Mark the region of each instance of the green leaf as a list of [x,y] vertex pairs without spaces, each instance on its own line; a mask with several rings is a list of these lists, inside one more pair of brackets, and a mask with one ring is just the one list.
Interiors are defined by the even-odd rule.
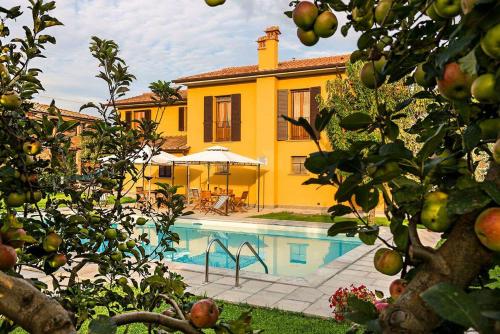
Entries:
[[465,214],[484,207],[491,202],[491,198],[484,193],[479,187],[473,187],[466,190],[468,191],[454,191],[449,194],[447,205],[448,214],[453,215],[455,214],[460,215]]
[[359,229],[358,234],[359,237],[362,242],[368,245],[374,245],[379,233],[379,227],[377,226],[368,226],[370,227],[366,227]]
[[471,51],[465,56],[459,59],[458,62],[460,64],[460,68],[465,72],[471,75],[472,76],[476,76],[477,74],[477,61],[475,53],[475,49]]
[[358,186],[361,181],[361,176],[358,174],[352,174],[340,185],[335,194],[335,199],[339,202],[344,202],[350,199],[353,195],[355,190]]
[[339,234],[348,234],[354,233],[358,230],[358,226],[356,221],[341,221],[335,223],[329,228],[328,232],[328,236],[335,236]]
[[471,151],[477,146],[481,139],[481,131],[479,127],[475,124],[474,124],[470,126],[469,126],[464,130],[463,135],[464,148],[465,148],[467,152]]
[[446,133],[446,128],[445,130],[444,124],[441,124],[437,131],[432,136],[428,138],[419,152],[418,151],[417,158],[421,161],[422,161],[426,159],[436,151],[436,150],[441,144]]
[[428,289],[420,295],[421,297],[438,315],[447,320],[458,324],[467,328],[472,327],[481,332],[485,325],[485,319],[481,316],[479,308],[472,298],[464,292],[453,285],[446,283],[440,283]]
[[340,121],[340,125],[343,129],[354,131],[352,130],[357,130],[365,128],[373,122],[371,116],[365,113],[359,112],[348,115]]
[[497,186],[495,182],[491,181],[484,181],[484,182],[480,184],[481,189],[486,193],[494,200],[497,205],[500,205],[500,190]]
[[99,318],[92,320],[89,325],[89,329],[88,333],[91,334],[115,334],[117,330],[117,326],[116,325],[111,319],[111,318],[103,316],[99,316]]
[[362,207],[364,212],[368,212],[377,206],[379,199],[379,192],[376,188],[366,185],[357,188],[355,192],[355,199],[357,204]]
[[348,304],[351,311],[344,314],[347,319],[359,324],[364,324],[370,321],[374,320],[378,318],[378,313],[374,305],[370,302],[360,299],[355,296],[349,296],[347,300],[347,304]]
[[340,204],[338,204],[329,208],[328,211],[332,216],[341,216],[352,213],[353,212],[352,208],[351,208],[348,206]]

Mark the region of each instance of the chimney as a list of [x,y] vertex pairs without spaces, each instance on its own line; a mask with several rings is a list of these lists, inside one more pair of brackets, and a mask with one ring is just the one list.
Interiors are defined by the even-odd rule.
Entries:
[[265,30],[266,35],[259,38],[257,42],[258,42],[258,69],[263,71],[268,70],[274,70],[278,68],[279,35],[281,34],[280,30],[278,26],[272,26]]

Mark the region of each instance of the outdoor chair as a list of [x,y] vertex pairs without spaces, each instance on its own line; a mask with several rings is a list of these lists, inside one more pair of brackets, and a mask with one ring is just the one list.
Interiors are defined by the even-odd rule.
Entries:
[[220,195],[222,196],[219,196],[217,201],[212,205],[207,206],[206,209],[205,214],[207,214],[211,212],[221,215],[227,215],[224,208],[229,199],[229,196],[225,195]]
[[199,198],[198,207],[201,211],[205,211],[209,209],[207,208],[210,207],[212,203],[212,193],[209,191],[202,191]]
[[190,202],[189,204],[191,204],[195,203],[195,205],[193,209],[196,209],[199,205],[200,196],[200,192],[199,189],[195,188],[191,188],[193,189],[190,189],[190,194],[189,198]]
[[233,207],[234,211],[245,212],[247,211],[247,201],[249,193],[248,191],[244,191],[241,196],[242,197],[235,197],[234,200]]

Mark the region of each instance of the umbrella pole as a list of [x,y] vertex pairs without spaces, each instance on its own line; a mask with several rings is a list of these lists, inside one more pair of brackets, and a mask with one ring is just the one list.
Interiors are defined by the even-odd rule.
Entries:
[[257,208],[259,213],[260,211],[260,165],[258,165],[257,168],[258,172],[257,181],[257,190],[258,194],[257,199]]
[[151,163],[149,163],[149,171],[148,188],[149,188],[148,193],[148,197],[150,200],[151,196],[151,182],[152,174],[151,167]]
[[227,162],[226,165],[226,195],[228,196],[228,200],[226,202],[226,215],[228,214],[229,196],[229,162]]
[[187,163],[186,168],[186,175],[187,181],[186,179],[187,187],[187,202],[189,205],[190,201],[190,177],[189,173],[190,173],[189,169],[189,165]]
[[210,163],[206,164],[208,165],[208,173],[207,180],[208,190],[210,190]]
[[175,162],[172,162],[172,167],[171,165],[172,171],[171,175],[172,179],[172,186],[174,186],[175,178]]

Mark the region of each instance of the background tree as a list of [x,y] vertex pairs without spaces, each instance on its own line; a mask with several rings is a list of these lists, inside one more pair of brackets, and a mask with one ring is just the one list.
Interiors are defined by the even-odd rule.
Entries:
[[[346,317],[365,326],[368,331],[396,333],[462,332],[471,326],[482,333],[492,333],[499,324],[499,291],[483,285],[490,280],[488,270],[498,265],[500,222],[499,164],[500,160],[500,122],[498,93],[500,89],[500,2],[492,0],[478,1],[400,0],[360,1],[323,0],[314,2],[292,1],[293,10],[286,13],[297,24],[299,38],[305,45],[314,45],[320,37],[329,38],[336,30],[336,19],[318,20],[324,11],[346,12],[349,21],[340,29],[344,36],[352,29],[361,32],[357,45],[358,49],[351,54],[351,63],[360,60],[365,62],[359,73],[361,83],[372,91],[376,112],[372,115],[357,111],[341,118],[339,124],[346,131],[377,135],[368,141],[356,139],[343,150],[313,152],[306,162],[306,168],[318,176],[306,182],[335,186],[337,204],[329,209],[334,217],[355,213],[365,225],[360,227],[354,222],[342,221],[335,223],[329,231],[330,236],[345,233],[359,236],[364,243],[373,244],[378,237],[379,228],[368,225],[353,203],[353,198],[366,211],[376,207],[382,193],[393,238],[392,242],[380,240],[386,245],[375,253],[374,265],[377,270],[388,275],[398,274],[409,282],[401,295],[394,295],[391,305],[379,314],[374,305],[354,298],[349,301],[353,310]],[[405,109],[420,99],[429,99],[426,116],[418,119],[408,131],[422,145],[416,155],[400,137],[399,125],[395,121],[405,113]],[[395,105],[385,104],[381,92],[387,83],[394,83],[413,73],[413,78],[404,83],[409,86],[415,82],[426,89]],[[302,119],[289,121],[302,126],[314,137],[313,127],[320,131],[324,130],[337,112],[335,106],[323,110],[313,125]],[[416,224],[422,224],[433,231],[441,233],[442,239],[438,248],[423,247]],[[477,178],[478,156],[482,154],[488,157],[488,171],[485,179]],[[340,178],[338,173],[349,173],[347,178]]]
[[[92,333],[112,333],[119,326],[137,322],[149,323],[151,332],[178,330],[188,333],[200,333],[200,328],[215,327],[219,316],[212,301],[198,303],[197,317],[201,322],[185,320],[191,301],[180,276],[169,271],[162,260],[165,251],[172,251],[171,245],[179,237],[169,229],[178,217],[184,214],[184,199],[176,193],[177,188],[164,184],[159,185],[161,197],[156,205],[146,205],[138,212],[122,204],[122,199],[145,170],[131,163],[148,144],[155,155],[158,151],[161,141],[156,120],[136,121],[132,127],[120,118],[114,102],[127,92],[134,77],[119,54],[119,47],[112,41],[92,37],[90,51],[100,67],[97,77],[103,80],[110,99],[100,104],[87,104],[81,109],[92,108],[103,117],[86,129],[82,136],[92,138],[93,166],[85,178],[75,173],[67,132],[79,125],[77,121],[64,121],[54,102],[49,109],[50,120],[46,115],[42,120],[29,119],[26,113],[32,109],[31,100],[43,87],[37,76],[42,70],[31,67],[31,60],[42,57],[47,44],[57,42],[47,31],[50,27],[62,24],[51,14],[55,7],[55,1],[30,0],[28,10],[32,20],[30,26],[23,26],[24,36],[10,37],[12,24],[23,14],[21,6],[10,8],[0,7],[0,216],[0,312],[3,316],[0,323],[0,333],[10,332],[19,325],[31,333],[75,333],[85,321],[95,319],[90,325]],[[159,81],[150,85],[159,106],[173,104],[179,98],[178,89],[165,82]],[[237,328],[243,333],[251,332],[250,315],[246,313],[232,323],[218,325],[221,331]],[[38,279],[23,279],[27,269],[38,271],[43,278],[49,278],[49,285]],[[152,244],[148,234],[139,232],[144,224],[159,235],[158,244]],[[114,201],[111,206],[101,201],[103,193],[114,192]],[[96,319],[96,306],[103,306],[110,317]],[[97,158],[112,154],[111,163],[97,164]],[[86,278],[81,271],[89,269],[96,273],[94,277]],[[50,175],[62,176],[58,182],[45,182]],[[162,314],[156,310],[168,305],[168,309]],[[166,209],[158,213],[157,206]],[[39,206],[43,197],[46,204]],[[206,317],[210,310],[213,317]]]

